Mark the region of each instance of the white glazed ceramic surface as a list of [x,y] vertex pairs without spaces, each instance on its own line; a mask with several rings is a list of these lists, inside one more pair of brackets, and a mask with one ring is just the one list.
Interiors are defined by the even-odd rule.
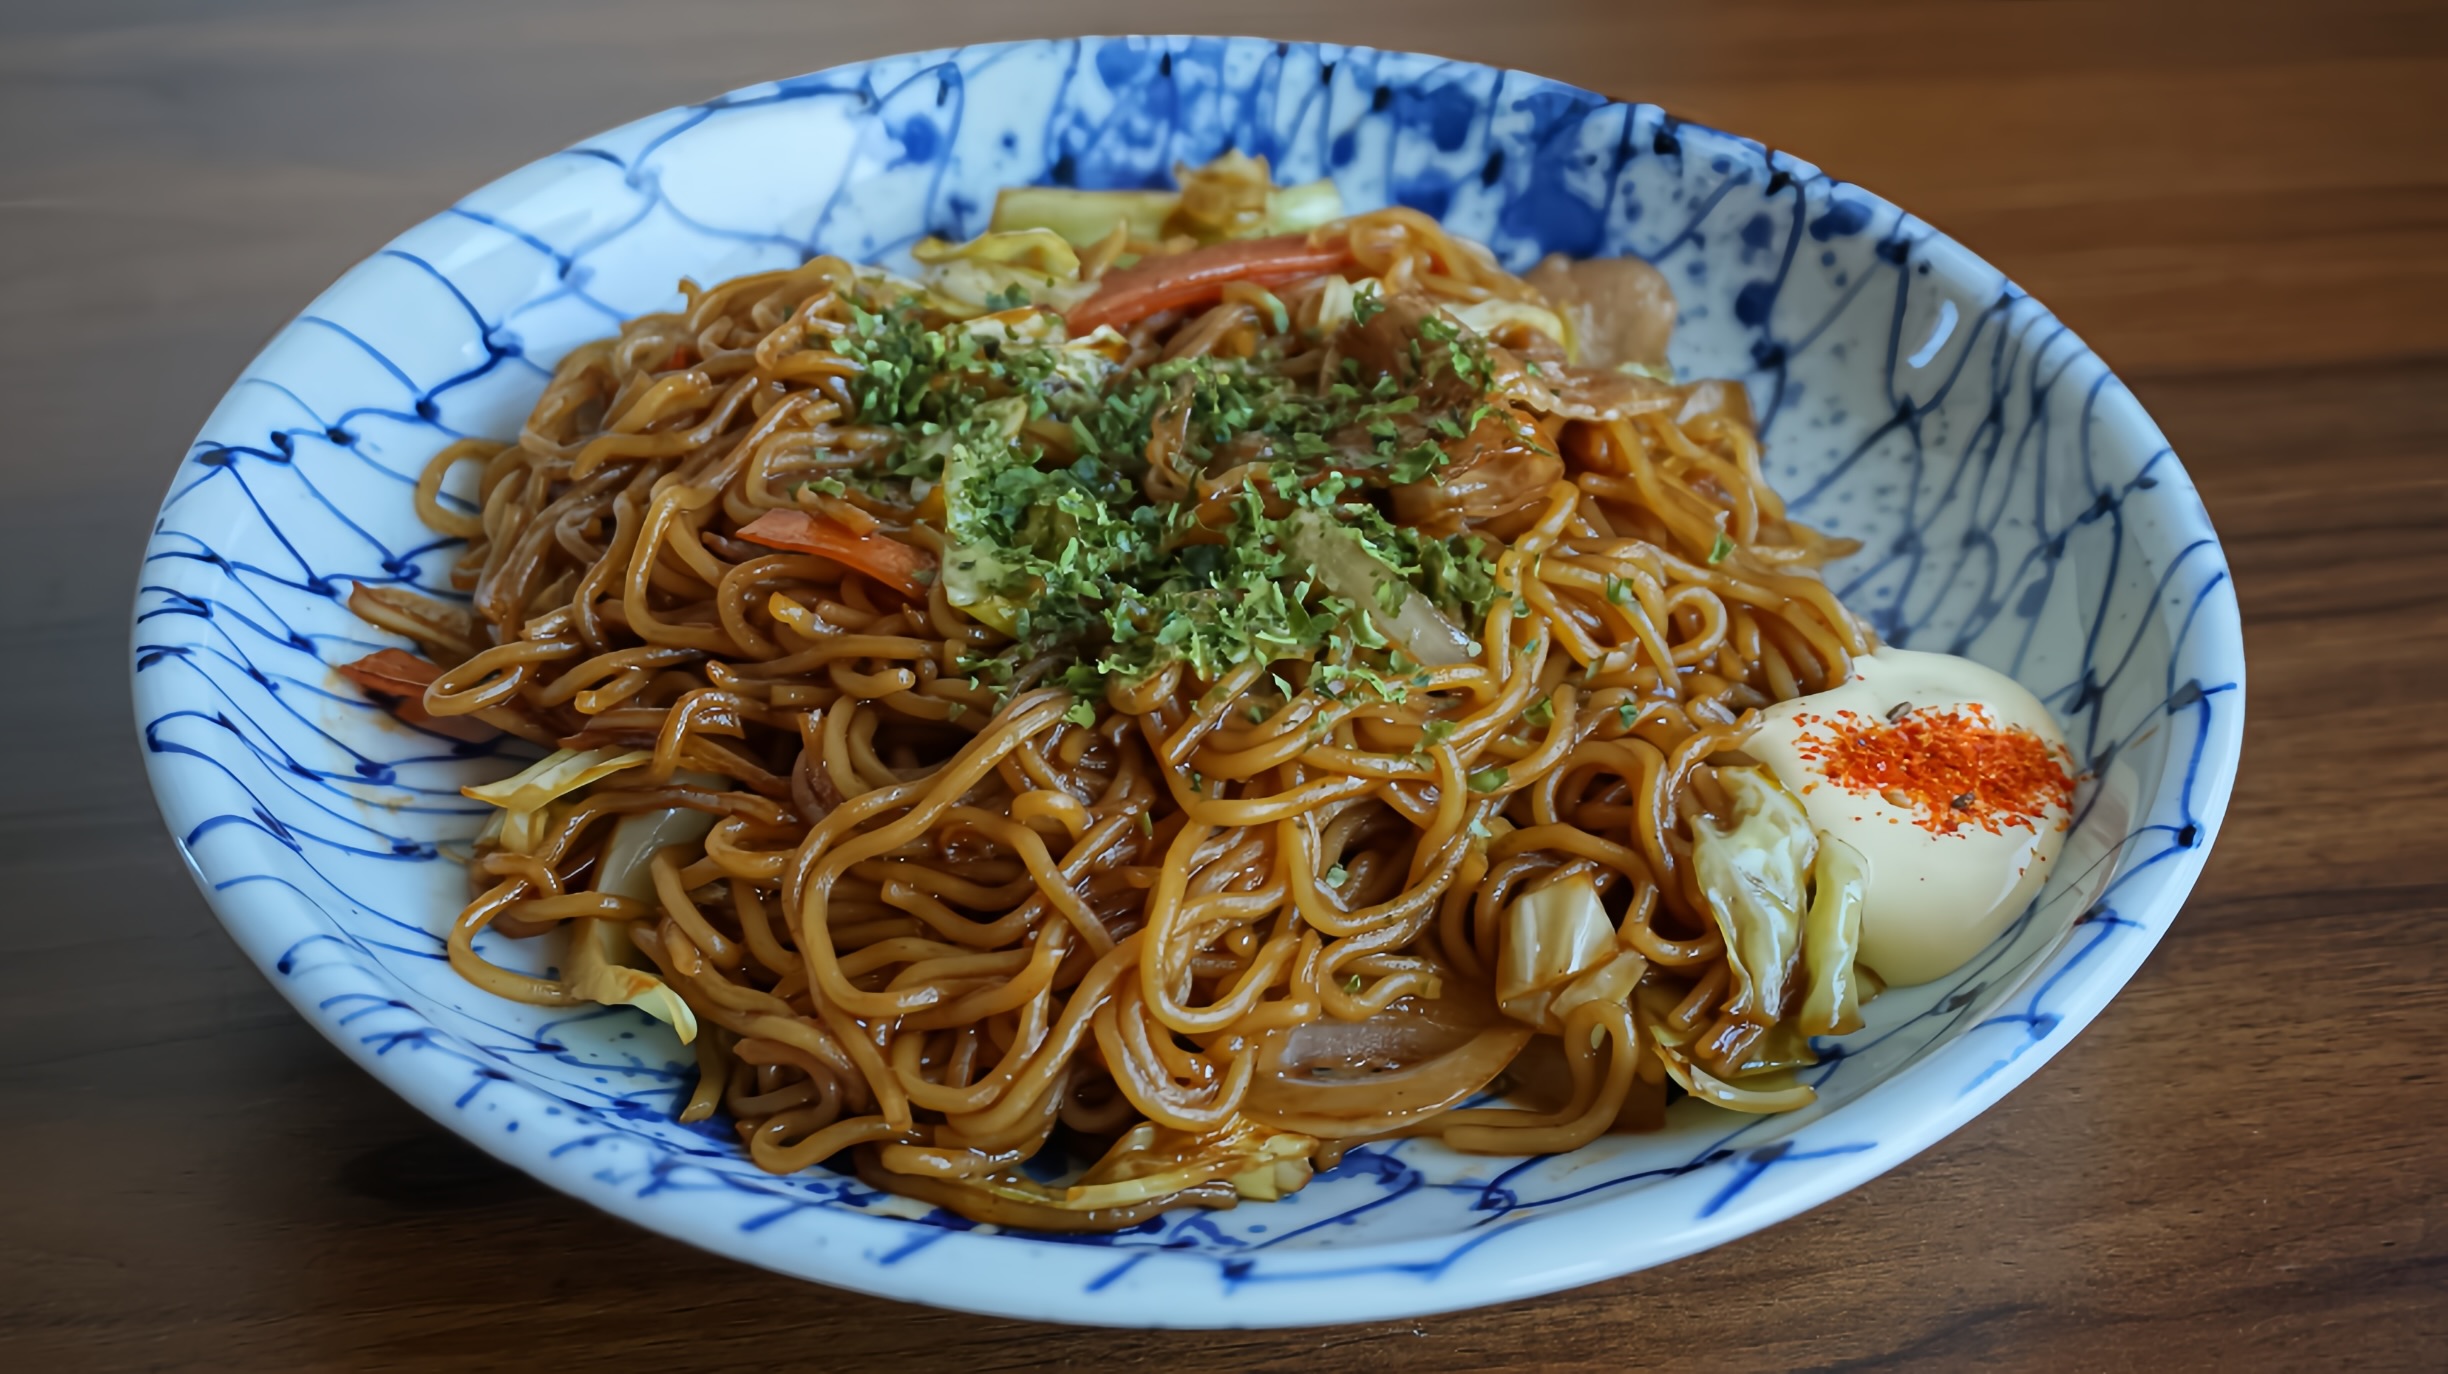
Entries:
[[[2178,911],[2225,807],[2241,735],[2243,656],[2226,565],[2191,483],[2142,409],[2085,345],[1992,268],[1896,207],[1777,151],[1536,77],[1424,56],[1251,40],[1090,38],[880,59],[661,113],[537,162],[470,196],[353,269],[275,338],[218,406],[176,472],[145,562],[133,634],[136,711],[166,822],[230,932],[308,1019],[385,1084],[485,1149],[564,1191],[666,1234],[775,1270],[898,1298],[1023,1317],[1130,1325],[1281,1325],[1385,1318],[1533,1295],[1655,1264],[1767,1226],[1889,1169],[1987,1107],[2064,1045],[2125,982]],[[1418,1141],[1367,1147],[1283,1203],[1172,1215],[1114,1236],[1000,1235],[820,1171],[774,1179],[750,1166],[726,1123],[675,1124],[694,1067],[665,1029],[630,1011],[557,1014],[484,997],[446,969],[439,935],[466,896],[463,872],[437,847],[472,834],[481,809],[456,792],[511,763],[396,724],[329,669],[390,642],[342,606],[352,582],[440,588],[453,548],[415,523],[409,490],[424,458],[458,435],[511,436],[557,357],[631,314],[671,306],[679,275],[709,281],[822,253],[892,261],[923,233],[973,234],[1003,184],[1143,185],[1232,147],[1268,155],[1284,181],[1334,175],[1349,205],[1413,204],[1524,268],[1544,251],[1648,257],[1668,274],[1685,307],[1672,356],[1683,373],[1744,378],[1765,422],[1771,475],[1799,517],[1866,542],[1833,580],[1894,644],[1965,653],[2013,673],[2051,704],[2090,770],[2079,823],[2044,898],[1989,951],[1949,979],[1878,999],[1863,1032],[1824,1044],[1815,1108],[1767,1119],[1681,1102],[1664,1131],[1532,1161],[1462,1157]]]

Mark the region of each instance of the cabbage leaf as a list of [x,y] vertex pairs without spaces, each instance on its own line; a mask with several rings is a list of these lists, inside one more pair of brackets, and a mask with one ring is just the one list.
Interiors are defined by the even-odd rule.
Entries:
[[461,789],[464,796],[502,808],[502,813],[484,827],[478,841],[507,852],[528,853],[543,839],[547,808],[553,801],[576,792],[606,776],[652,761],[652,751],[606,748],[583,751],[560,749],[510,777],[491,783]]
[[641,957],[630,947],[626,923],[617,920],[583,919],[573,922],[569,987],[575,996],[604,1005],[630,1005],[673,1026],[683,1044],[694,1042],[699,1029],[696,1017],[685,1001],[656,975],[631,965],[628,960]]
[[1859,1029],[1863,1023],[1859,1008],[1865,998],[1863,982],[1856,968],[1867,867],[1860,853],[1840,840],[1822,833],[1813,870],[1813,896],[1804,924],[1802,941],[1807,990],[1797,1020],[1802,1031],[1809,1034],[1843,1034]]
[[1733,798],[1733,826],[1725,830],[1704,817],[1694,823],[1693,861],[1700,888],[1723,940],[1735,987],[1724,1008],[1728,1015],[1764,1026],[1773,1025],[1786,1011],[1786,988],[1799,959],[1802,942],[1807,873],[1816,847],[1816,836],[1800,803],[1765,768],[1728,766],[1715,774]]
[[1506,909],[1500,934],[1496,994],[1499,1009],[1515,1020],[1549,1034],[1560,1034],[1572,1009],[1590,1001],[1626,1002],[1648,966],[1644,957],[1619,945],[1617,933],[1588,874],[1576,873],[1521,896]]
[[990,227],[994,232],[1047,229],[1081,250],[1097,244],[1122,224],[1132,240],[1151,243],[1179,235],[1206,242],[1298,232],[1324,225],[1343,216],[1342,200],[1331,178],[1290,186],[1274,186],[1267,160],[1229,152],[1203,167],[1176,166],[1177,190],[1087,190],[1063,187],[1011,187],[999,192]]

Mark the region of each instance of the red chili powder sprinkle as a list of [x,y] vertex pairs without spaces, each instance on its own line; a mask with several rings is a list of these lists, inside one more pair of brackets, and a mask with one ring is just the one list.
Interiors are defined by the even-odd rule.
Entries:
[[1973,824],[1994,835],[2011,825],[2034,831],[2051,810],[2069,810],[2075,782],[2051,745],[2026,728],[1997,726],[1979,704],[1952,708],[1923,708],[1889,722],[1846,710],[1830,716],[1798,715],[1797,753],[1830,781],[1858,793],[1883,794],[1892,802],[1918,812],[1917,825],[1943,835]]

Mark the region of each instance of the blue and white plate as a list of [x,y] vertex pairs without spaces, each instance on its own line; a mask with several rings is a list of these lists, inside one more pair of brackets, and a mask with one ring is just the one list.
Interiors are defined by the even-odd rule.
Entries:
[[[774,1270],[897,1298],[1021,1317],[1120,1325],[1263,1326],[1389,1318],[1544,1293],[1673,1259],[1787,1218],[1900,1163],[1999,1099],[2097,1015],[2163,933],[2199,872],[2229,795],[2242,729],[2243,650],[2225,560],[2189,479],[2142,408],[2084,343],[1994,269],[1908,214],[1785,153],[1535,76],[1413,54],[1242,39],[1121,38],[1008,44],[890,58],[742,91],[646,118],[518,170],[401,237],[329,288],[249,365],[178,465],[151,541],[134,616],[134,698],[166,823],[229,931],[311,1023],[396,1092],[488,1151],[575,1196],[663,1233]],[[1773,479],[1801,518],[1865,542],[1833,580],[1893,644],[1965,653],[2013,673],[2053,706],[2090,771],[2079,823],[2045,896],[1997,945],[1950,979],[1879,998],[1863,1031],[1825,1044],[1816,1107],[1768,1119],[1682,1102],[1664,1131],[1528,1161],[1459,1156],[1420,1141],[1367,1147],[1284,1202],[1175,1214],[1111,1237],[999,1233],[820,1171],[776,1179],[752,1167],[726,1123],[675,1124],[694,1064],[663,1027],[629,1011],[558,1014],[490,999],[446,968],[440,936],[467,891],[446,847],[473,834],[480,810],[456,789],[509,770],[508,760],[399,726],[330,669],[390,642],[341,604],[353,582],[441,589],[453,549],[414,521],[410,485],[427,455],[461,435],[513,435],[557,357],[635,313],[673,307],[680,275],[706,282],[823,253],[895,261],[921,235],[979,232],[1001,185],[1147,186],[1230,148],[1267,155],[1284,181],[1333,175],[1350,206],[1414,205],[1523,268],[1545,252],[1646,257],[1666,271],[1685,307],[1672,358],[1685,375],[1742,377],[1762,413]]]

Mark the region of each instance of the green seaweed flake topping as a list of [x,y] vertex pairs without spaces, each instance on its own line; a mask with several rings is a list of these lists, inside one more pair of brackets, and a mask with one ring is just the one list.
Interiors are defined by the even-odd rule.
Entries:
[[[1074,660],[1056,679],[1091,698],[1109,677],[1134,679],[1171,660],[1211,678],[1245,662],[1311,657],[1328,691],[1356,687],[1399,700],[1416,665],[1399,662],[1366,608],[1331,593],[1285,552],[1285,522],[1302,509],[1320,511],[1400,579],[1377,588],[1399,604],[1405,583],[1466,627],[1483,618],[1496,593],[1489,548],[1475,535],[1430,536],[1394,524],[1371,495],[1387,487],[1429,479],[1448,460],[1444,445],[1470,433],[1490,411],[1484,343],[1438,319],[1423,324],[1431,349],[1413,344],[1412,386],[1348,368],[1331,384],[1284,374],[1281,356],[1183,358],[1124,373],[1087,350],[932,321],[915,298],[877,310],[859,309],[834,349],[862,366],[850,385],[859,424],[891,430],[897,441],[852,481],[901,483],[914,501],[935,483],[943,486],[947,592],[1015,639],[1010,649],[962,661],[962,671],[985,683],[1010,681],[1014,664],[1065,647]],[[1208,500],[1155,501],[1148,493],[1150,437],[1162,426],[1178,427],[1177,466],[1187,475],[1241,475]],[[1459,405],[1423,414],[1424,397],[1456,394],[1446,375],[1476,380]]]

